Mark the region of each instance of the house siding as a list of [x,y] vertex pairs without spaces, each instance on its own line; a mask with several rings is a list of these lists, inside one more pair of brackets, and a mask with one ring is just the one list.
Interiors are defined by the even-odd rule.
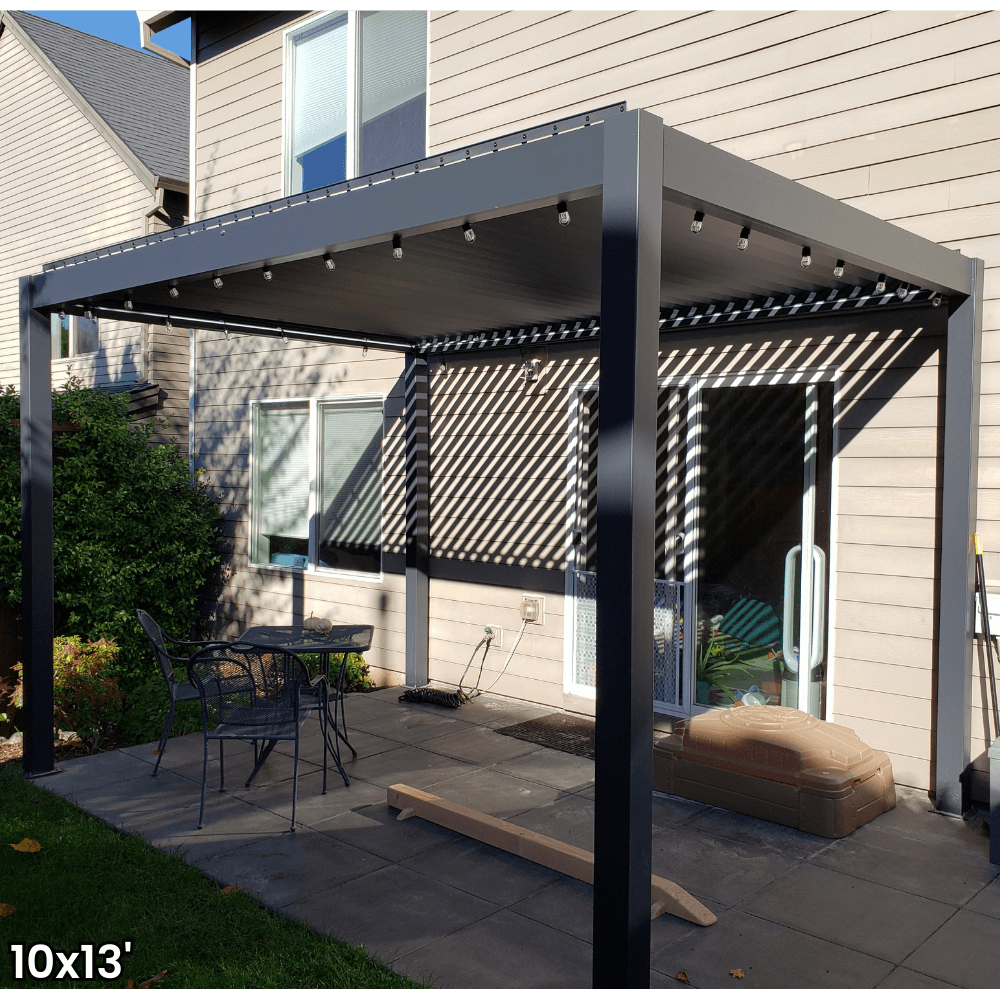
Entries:
[[[141,235],[152,195],[9,29],[0,34],[0,62],[4,82],[0,92],[0,216],[3,220],[3,252],[0,256],[0,383],[19,385],[18,277],[39,272],[45,262]],[[53,361],[53,386],[61,386],[71,374],[89,384],[136,380],[144,376],[141,325],[101,321],[101,344],[98,354]]]
[[[986,263],[981,413],[979,524],[987,551],[987,575],[1000,586],[1000,235],[1000,112],[997,108],[1000,14],[939,11],[460,12],[430,13],[429,149],[432,153],[622,99],[660,115],[667,124]],[[833,607],[831,717],[891,754],[898,781],[930,788],[938,522],[942,309],[921,332],[867,327],[828,334],[843,350],[847,384],[837,467],[835,602]],[[587,355],[548,360],[546,389],[520,417],[512,405],[523,396],[514,361],[455,363],[431,375],[431,454],[432,559],[470,561],[477,550],[501,565],[556,572],[564,539],[566,392],[595,362]],[[281,33],[300,14],[199,15],[196,202],[199,218],[281,195]],[[431,678],[456,682],[485,623],[500,625],[513,638],[522,589],[435,579],[430,580]],[[588,708],[562,692],[563,596],[547,592],[545,626],[530,627],[497,690],[556,706]],[[353,613],[377,601],[387,634],[372,662],[402,672],[403,578],[389,575],[381,586],[305,581],[306,601]],[[354,384],[361,359],[315,347],[299,373],[282,361],[280,390],[326,376],[339,363],[343,384]],[[253,606],[263,616],[291,609],[292,585],[277,571],[245,571],[271,581]],[[225,405],[209,396],[198,420],[223,419],[212,433],[248,435],[233,413],[252,392],[249,383]],[[973,758],[985,750],[987,730],[978,657],[971,713]],[[678,339],[665,348],[663,372],[695,344]],[[767,348],[768,364],[804,355],[779,346]],[[488,653],[486,680],[504,664],[507,648]],[[736,364],[744,345],[773,335],[755,334],[727,349]],[[474,398],[479,431],[461,427]],[[256,594],[257,578],[226,594]],[[713,364],[724,344],[699,363]],[[863,383],[877,369],[876,390]],[[241,445],[225,444],[235,459]]]

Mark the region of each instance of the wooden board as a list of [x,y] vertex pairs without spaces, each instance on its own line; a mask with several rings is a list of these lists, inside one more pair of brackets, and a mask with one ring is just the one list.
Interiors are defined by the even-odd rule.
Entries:
[[[592,853],[406,785],[397,783],[387,788],[387,804],[467,836],[593,885],[594,857]],[[701,926],[714,924],[717,918],[711,911],[675,883],[655,875],[651,878],[651,920],[666,912]]]

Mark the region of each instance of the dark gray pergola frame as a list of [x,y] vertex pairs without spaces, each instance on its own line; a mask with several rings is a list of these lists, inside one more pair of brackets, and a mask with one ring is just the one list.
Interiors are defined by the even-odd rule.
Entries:
[[[956,814],[961,808],[960,775],[969,761],[974,567],[971,540],[976,518],[983,265],[675,131],[650,113],[621,105],[400,168],[353,186],[285,199],[265,210],[242,212],[60,263],[20,281],[23,606],[25,681],[25,771],[33,775],[51,772],[53,591],[50,333],[47,314],[58,308],[161,324],[168,311],[179,324],[201,325],[182,310],[136,302],[128,314],[110,302],[135,288],[259,268],[263,262],[292,261],[460,225],[467,219],[486,220],[602,194],[600,375],[601,385],[597,600],[597,650],[594,986],[648,987],[651,842],[653,502],[662,206],[664,199],[793,244],[804,245],[949,297],[939,596],[938,600],[936,789],[938,808]],[[428,556],[427,361],[415,343],[363,331],[286,327],[249,315],[226,319],[228,330],[406,349],[406,639],[408,684],[427,681]]]

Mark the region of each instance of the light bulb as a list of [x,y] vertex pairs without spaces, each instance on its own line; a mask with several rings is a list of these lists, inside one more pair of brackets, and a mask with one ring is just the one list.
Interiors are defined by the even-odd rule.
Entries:
[[939,307],[943,300],[941,293],[936,293],[931,300],[934,307]]
[[169,293],[170,297],[175,299],[179,297],[179,289],[175,286],[171,286],[169,289]]
[[561,226],[569,226],[571,219],[567,204],[564,200],[557,204],[558,221]]
[[262,269],[262,273],[263,277],[266,281],[271,281],[273,277],[273,273],[270,268],[265,265]]
[[465,240],[470,244],[475,242],[476,236],[473,227],[469,222],[465,222],[462,227]]
[[845,265],[845,261],[839,258],[833,271],[834,277],[839,278],[843,278],[844,274]]
[[399,234],[393,236],[392,249],[392,254],[394,259],[399,260],[403,258],[402,240]]
[[909,291],[909,287],[908,283],[904,282],[896,289],[896,296],[901,299],[905,299]]
[[216,289],[223,287],[223,281],[221,277],[216,276],[213,280],[213,284]]
[[173,327],[170,318],[167,318],[165,328],[168,333],[172,331]]
[[800,263],[803,268],[807,268],[812,264],[811,249],[809,246],[802,247]]
[[133,310],[133,303],[131,299],[124,299],[124,308],[127,310]]
[[59,312],[59,316],[60,320],[65,320],[66,316],[66,315],[65,311],[61,309]]
[[879,275],[875,287],[875,294],[883,294],[886,289],[886,276],[884,273]]
[[335,270],[336,266],[335,262],[330,254],[328,253],[323,255],[323,260],[326,268],[331,271]]
[[705,213],[701,211],[697,211],[694,216],[693,220],[690,227],[690,231],[695,234],[700,233],[702,229],[703,221],[705,217]]
[[737,249],[744,252],[748,247],[749,237],[751,231],[749,227],[744,227],[741,231],[740,236],[737,242]]

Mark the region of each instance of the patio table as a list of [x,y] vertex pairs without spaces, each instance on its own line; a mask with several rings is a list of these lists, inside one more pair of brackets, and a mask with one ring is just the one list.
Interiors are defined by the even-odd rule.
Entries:
[[[308,654],[319,654],[321,658],[321,671],[330,681],[330,655],[342,654],[333,700],[334,708],[332,718],[329,711],[329,698],[326,702],[327,719],[332,723],[338,747],[329,746],[346,785],[349,781],[341,766],[338,741],[342,739],[356,758],[357,753],[348,740],[344,713],[343,694],[347,655],[353,652],[362,653],[370,649],[374,628],[370,625],[337,625],[324,632],[306,629],[303,625],[283,626],[255,626],[248,629],[240,636],[238,641],[261,646],[281,647],[297,655]],[[337,717],[338,705],[341,717],[339,724]]]

